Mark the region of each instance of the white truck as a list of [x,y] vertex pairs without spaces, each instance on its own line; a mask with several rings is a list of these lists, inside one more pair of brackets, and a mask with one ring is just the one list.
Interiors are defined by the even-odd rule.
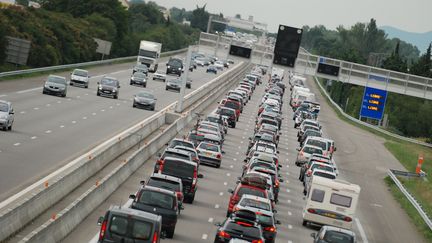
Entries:
[[158,63],[161,52],[162,44],[160,43],[142,40],[140,43],[138,56],[137,57],[137,63],[146,65],[149,69],[149,72],[156,72],[156,71],[158,67]]

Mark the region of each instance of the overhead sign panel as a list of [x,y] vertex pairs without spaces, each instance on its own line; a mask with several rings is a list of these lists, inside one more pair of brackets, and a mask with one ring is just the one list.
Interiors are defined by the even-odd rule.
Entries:
[[365,90],[363,98],[362,103],[360,114],[360,116],[374,119],[381,120],[383,115],[387,95],[387,91],[379,89],[369,87],[365,87]]
[[283,25],[279,25],[278,33],[275,45],[274,52],[274,58],[273,62],[276,64],[285,65],[285,66],[294,67],[296,58],[297,58],[301,42],[302,34],[303,33],[302,29],[292,27]]
[[243,57],[248,58],[250,58],[251,54],[251,48],[243,47],[235,45],[230,45],[230,47],[229,54],[231,55]]

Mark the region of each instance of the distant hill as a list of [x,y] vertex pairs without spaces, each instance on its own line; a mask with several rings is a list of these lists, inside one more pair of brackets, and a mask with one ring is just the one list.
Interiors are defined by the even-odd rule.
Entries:
[[424,33],[417,33],[409,32],[402,30],[389,26],[383,26],[379,28],[385,31],[390,39],[395,38],[399,38],[399,39],[414,45],[417,46],[421,53],[424,53],[432,41],[432,31],[431,31]]

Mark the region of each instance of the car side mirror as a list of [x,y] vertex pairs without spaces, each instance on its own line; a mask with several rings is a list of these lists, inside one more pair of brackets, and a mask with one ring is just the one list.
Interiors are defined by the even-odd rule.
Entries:
[[104,217],[103,216],[99,217],[99,218],[97,222],[97,225],[100,226],[101,226],[104,220]]
[[278,164],[278,168],[282,168],[282,165]]
[[118,89],[119,88],[122,86],[118,85]]
[[157,100],[157,98],[154,98],[154,100]]
[[222,154],[225,154],[225,151],[221,151]]
[[132,194],[130,196],[129,194],[129,199],[131,199],[135,200],[136,199],[136,195]]
[[232,194],[233,192],[234,194],[234,190],[232,189],[228,189],[228,192]]
[[281,151],[276,151],[277,154],[281,153],[279,152]]
[[338,150],[336,149],[338,148],[334,147],[334,151]]
[[204,177],[203,174],[198,174],[197,178],[198,177],[199,178],[203,178]]
[[9,111],[9,114],[13,115],[14,114],[14,110],[10,110],[12,111]]
[[141,185],[144,185],[146,183],[144,182],[146,181],[142,180],[140,182]]
[[316,233],[314,232],[309,235],[313,238],[316,238]]
[[298,148],[295,150],[299,151],[302,149]]
[[100,84],[100,82],[97,82],[97,84]]
[[220,227],[223,225],[219,222],[218,222],[214,224],[215,226]]
[[245,159],[242,161],[246,163],[247,161],[247,159]]
[[278,212],[275,208],[273,211],[273,213],[277,213]]
[[284,179],[280,178],[279,180],[280,182],[284,182]]
[[157,156],[160,157],[163,155],[160,153],[158,153]]

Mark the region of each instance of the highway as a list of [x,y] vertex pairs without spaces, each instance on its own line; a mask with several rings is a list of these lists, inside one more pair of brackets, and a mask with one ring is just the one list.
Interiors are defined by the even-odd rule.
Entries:
[[[15,119],[14,126],[11,132],[1,132],[0,147],[0,201],[1,201],[75,158],[116,134],[140,121],[177,100],[180,93],[165,90],[165,83],[161,81],[149,78],[147,88],[129,85],[129,80],[134,62],[121,64],[102,66],[89,69],[91,77],[89,89],[79,87],[69,86],[66,98],[42,94],[42,88],[45,76],[18,80],[4,81],[0,82],[0,99],[12,101],[15,111]],[[111,76],[119,79],[121,84],[118,100],[96,96],[97,83],[104,75]],[[157,100],[156,111],[149,111],[132,108],[133,95],[142,89],[152,90]],[[192,79],[192,89],[186,89],[186,95],[215,77],[215,75],[205,73],[205,68],[199,67],[189,75]],[[163,58],[159,69],[165,73],[167,58]],[[57,74],[69,78],[69,72],[62,72]],[[175,78],[175,76],[167,75],[167,79]]]
[[[63,98],[41,94],[42,77],[15,81],[0,81],[0,98],[12,101],[17,112],[13,132],[1,132],[0,147],[0,201],[22,188],[57,168],[120,131],[153,114],[153,112],[132,108],[132,96],[143,87],[129,86],[132,63],[91,68],[92,82],[89,89],[69,87],[67,98]],[[383,179],[386,175],[387,169],[403,169],[399,163],[383,145],[383,139],[351,125],[339,120],[320,94],[315,83],[309,78],[308,85],[316,95],[321,104],[321,112],[319,118],[325,134],[336,141],[337,150],[335,160],[340,171],[340,177],[360,185],[362,189],[354,229],[360,242],[375,242],[379,243],[394,242],[425,242],[387,189]],[[199,187],[195,201],[192,205],[186,204],[177,226],[174,238],[163,242],[212,242],[216,231],[215,222],[221,222],[225,217],[229,197],[228,188],[233,188],[237,177],[240,173],[247,144],[247,138],[252,135],[257,107],[264,90],[261,84],[244,111],[236,128],[230,129],[225,139],[223,163],[220,169],[203,166],[199,168],[205,177],[199,181]],[[281,141],[279,146],[280,160],[283,164],[281,174],[285,180],[282,184],[277,211],[277,218],[283,222],[278,228],[277,242],[311,242],[310,232],[315,232],[317,228],[306,228],[302,226],[301,211],[304,203],[301,183],[298,179],[299,168],[294,165],[298,144],[296,140],[297,130],[293,129],[292,112],[288,105],[289,91],[284,96],[284,118]],[[98,217],[103,215],[110,205],[123,205],[130,195],[138,189],[140,180],[145,179],[150,175],[156,158],[152,157],[67,237],[63,242],[89,242],[100,229],[96,224]],[[119,100],[96,96],[96,82],[105,74],[119,78],[122,84]],[[164,91],[164,83],[149,79],[147,89],[153,89],[158,99],[156,111],[177,100],[178,93]],[[215,76],[205,74],[204,68],[199,68],[191,74],[193,80],[192,91]],[[210,112],[216,104],[205,112]]]

